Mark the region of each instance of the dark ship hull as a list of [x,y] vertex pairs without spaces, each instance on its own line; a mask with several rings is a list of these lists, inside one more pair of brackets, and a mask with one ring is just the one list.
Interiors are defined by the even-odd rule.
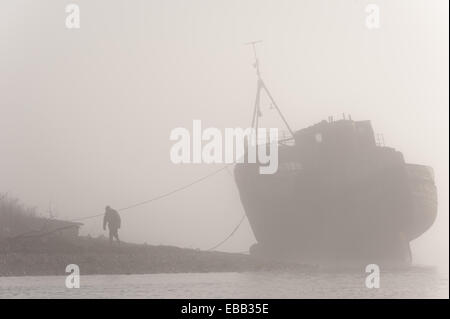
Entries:
[[425,166],[405,163],[401,153],[391,148],[377,145],[370,122],[364,121],[340,120],[320,123],[296,132],[294,136],[295,145],[279,145],[279,170],[273,175],[261,175],[257,164],[242,163],[235,166],[235,177],[242,203],[257,241],[250,252],[261,257],[294,259],[303,262],[327,262],[336,263],[358,261],[373,263],[394,262],[411,262],[409,242],[419,236],[431,226],[437,215],[437,198],[432,169]]

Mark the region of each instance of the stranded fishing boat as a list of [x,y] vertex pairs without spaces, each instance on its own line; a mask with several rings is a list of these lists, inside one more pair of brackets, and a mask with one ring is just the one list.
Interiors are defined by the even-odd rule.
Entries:
[[420,236],[433,224],[437,214],[437,195],[432,167],[405,163],[402,153],[376,139],[370,121],[354,121],[349,116],[335,121],[331,116],[327,120],[294,132],[290,128],[260,76],[258,61],[255,54],[258,82],[253,121],[253,127],[258,127],[260,93],[264,90],[291,133],[291,137],[279,141],[278,171],[273,175],[259,174],[258,164],[240,163],[235,165],[235,178],[241,200],[257,242],[251,249],[251,253],[263,257],[279,259],[294,259],[302,262],[333,263],[360,261],[373,263],[394,262],[407,263],[411,261],[409,242]]

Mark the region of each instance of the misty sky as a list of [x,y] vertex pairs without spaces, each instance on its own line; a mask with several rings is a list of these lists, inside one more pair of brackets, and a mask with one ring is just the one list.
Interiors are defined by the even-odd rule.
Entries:
[[[59,218],[76,218],[103,212],[105,205],[119,208],[154,197],[217,169],[218,165],[173,165],[169,158],[171,130],[179,126],[191,129],[193,119],[201,119],[204,125],[221,128],[250,126],[255,87],[255,76],[251,50],[243,42],[264,40],[259,49],[263,77],[292,127],[298,129],[346,112],[356,120],[371,120],[376,132],[384,134],[386,144],[402,151],[407,162],[431,165],[434,169],[439,195],[439,214],[435,225],[413,245],[418,263],[448,263],[448,164],[448,0],[337,1],[311,0],[272,1],[250,0],[239,1],[183,0],[122,1],[102,0],[58,1],[4,0],[0,5],[0,192],[7,192],[46,215],[50,203]],[[227,235],[244,214],[232,176],[225,171],[213,178],[174,196],[123,213],[122,238],[126,241],[166,244],[205,249],[215,244]],[[229,251],[246,251],[254,239],[246,222],[237,233],[222,249]],[[81,11],[81,28],[76,30],[65,29],[65,5],[71,2],[79,3]],[[365,5],[376,2],[380,6],[381,29],[370,30],[365,27]],[[262,102],[262,126],[278,126],[278,119],[266,100]],[[102,233],[100,218],[85,222],[82,233],[96,236]]]

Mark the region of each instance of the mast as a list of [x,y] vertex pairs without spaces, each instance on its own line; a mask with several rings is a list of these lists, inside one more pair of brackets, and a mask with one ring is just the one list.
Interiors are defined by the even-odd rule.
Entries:
[[253,66],[256,70],[257,80],[257,87],[254,108],[252,122],[252,128],[255,128],[257,135],[258,123],[258,119],[261,115],[260,106],[260,101],[261,91],[265,91],[265,92],[271,101],[274,107],[290,133],[293,138],[294,133],[287,122],[284,116],[281,112],[278,106],[273,97],[262,78],[260,70],[259,60],[257,56],[256,48],[256,44],[263,42],[260,40],[256,41],[245,43],[245,45],[251,45],[253,50],[255,62]]

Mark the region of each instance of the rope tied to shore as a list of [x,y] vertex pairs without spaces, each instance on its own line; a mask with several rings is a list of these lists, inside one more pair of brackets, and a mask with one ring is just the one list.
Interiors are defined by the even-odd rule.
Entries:
[[[220,168],[189,183],[176,188],[172,190],[149,199],[124,207],[118,209],[118,211],[124,211],[128,210],[165,198],[189,188],[210,178],[225,170],[231,175],[232,174],[228,171],[228,167],[233,164],[229,164]],[[41,233],[44,228],[37,234],[31,234],[28,232],[11,237],[10,237],[5,240],[12,240],[22,238],[30,238],[43,237],[68,228],[75,227],[75,226],[66,226],[57,228],[47,232]],[[206,250],[209,251],[213,250],[221,246],[231,238],[236,232],[240,227],[245,219],[246,215],[244,214],[241,218],[239,222],[234,228],[231,233],[222,240],[218,244]],[[102,213],[69,220],[69,222],[77,222],[91,219],[103,216],[105,214]]]

